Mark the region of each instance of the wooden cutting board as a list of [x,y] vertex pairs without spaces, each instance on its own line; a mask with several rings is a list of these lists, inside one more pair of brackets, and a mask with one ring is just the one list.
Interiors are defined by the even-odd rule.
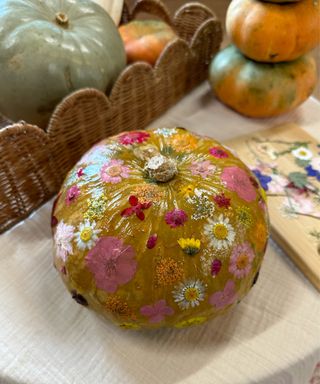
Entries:
[[287,124],[253,134],[244,136],[225,143],[236,151],[241,159],[256,173],[267,193],[272,237],[287,253],[298,267],[320,292],[320,146],[316,140],[299,127],[293,124]]

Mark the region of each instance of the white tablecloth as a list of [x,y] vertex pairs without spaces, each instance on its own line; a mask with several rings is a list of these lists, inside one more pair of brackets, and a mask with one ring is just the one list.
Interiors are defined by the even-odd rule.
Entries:
[[[49,226],[51,203],[47,203],[23,223],[0,237],[0,384],[162,384],[224,384],[273,383],[308,384],[317,363],[320,359],[320,295],[294,266],[275,244],[270,243],[258,282],[246,299],[225,317],[216,319],[205,325],[184,330],[165,330],[154,332],[133,332],[119,329],[101,319],[89,310],[80,306],[70,298],[52,264],[51,235]],[[298,123],[315,136],[320,137],[320,104],[312,98],[292,114],[271,120],[256,120],[243,118],[223,106],[213,98],[206,83],[187,97],[151,126],[167,126],[178,125],[223,140],[288,121]]]

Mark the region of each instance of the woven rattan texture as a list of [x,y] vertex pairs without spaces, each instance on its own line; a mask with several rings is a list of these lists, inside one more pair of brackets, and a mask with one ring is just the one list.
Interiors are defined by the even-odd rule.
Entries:
[[179,38],[168,45],[154,67],[142,62],[127,66],[116,82],[109,96],[94,89],[83,89],[75,92],[63,100],[56,108],[46,130],[41,129],[24,122],[11,123],[0,117],[0,192],[0,232],[4,231],[27,216],[56,193],[68,171],[83,154],[95,143],[105,137],[124,131],[143,128],[174,104],[183,96],[207,77],[208,67],[212,57],[219,49],[222,39],[222,29],[220,21],[207,7],[198,3],[189,3],[180,8],[172,18],[165,6],[158,0],[138,0],[132,9],[125,5],[122,21],[126,22],[134,18],[143,11],[166,20],[175,29]]

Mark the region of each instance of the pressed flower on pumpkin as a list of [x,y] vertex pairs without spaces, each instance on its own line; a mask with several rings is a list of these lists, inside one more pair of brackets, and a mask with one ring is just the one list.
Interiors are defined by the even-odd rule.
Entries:
[[194,317],[187,320],[182,321],[180,322],[175,325],[176,328],[184,328],[193,326],[202,324],[208,320],[208,318],[203,316],[197,316],[199,317]]
[[218,205],[219,208],[226,208],[226,209],[230,207],[231,198],[226,197],[224,193],[222,193],[213,197],[214,202]]
[[209,160],[205,160],[207,161],[195,162],[194,162],[190,165],[189,169],[190,168],[192,175],[196,176],[200,176],[204,179],[212,175],[214,172],[216,168]]
[[201,243],[199,239],[189,238],[180,238],[178,241],[178,243],[183,251],[185,253],[190,256],[192,256],[198,253],[200,249],[201,245]]
[[136,196],[130,196],[129,201],[130,207],[125,209],[121,212],[121,216],[124,217],[131,217],[129,216],[136,215],[142,222],[145,218],[145,215],[143,211],[151,207],[152,203],[151,202],[145,203],[141,203]]
[[155,273],[156,281],[160,286],[164,286],[171,285],[181,280],[183,275],[183,269],[182,264],[177,262],[177,261],[172,258],[163,258],[156,264]]
[[240,198],[248,202],[252,202],[256,199],[257,193],[248,174],[242,169],[236,166],[230,166],[232,167],[227,167],[223,169],[223,171],[221,175],[221,179],[225,184],[229,190],[236,192]]
[[78,186],[76,185],[75,185],[71,187],[67,190],[65,201],[66,205],[69,206],[75,201],[80,194],[80,190]]
[[236,301],[237,297],[237,293],[235,289],[235,284],[233,280],[228,280],[223,290],[214,293],[210,296],[209,301],[210,304],[218,309],[222,309],[229,305],[233,304]]
[[210,246],[219,250],[227,249],[233,244],[235,237],[235,232],[233,226],[229,222],[229,218],[225,217],[221,214],[218,218],[214,219],[208,219],[208,223],[204,227],[204,233],[208,238]]
[[169,316],[174,314],[174,310],[169,306],[167,305],[166,300],[162,299],[153,304],[141,307],[140,312],[143,316],[148,317],[150,323],[158,323],[165,319],[165,316]]
[[202,300],[203,302],[205,295],[205,286],[201,281],[197,279],[198,280],[191,280],[181,283],[174,289],[173,293],[174,301],[178,304],[181,309],[185,310],[189,308],[193,308],[199,305]]
[[119,142],[123,145],[128,145],[139,144],[144,142],[149,139],[150,135],[148,132],[142,131],[133,131],[131,132],[127,132],[123,134],[118,137]]
[[252,265],[255,255],[253,250],[249,243],[246,242],[237,246],[233,249],[230,261],[229,268],[229,272],[233,274],[237,278],[243,278],[248,275],[251,269]]
[[129,178],[130,171],[129,167],[125,166],[123,160],[116,159],[112,159],[107,163],[103,165],[100,172],[102,181],[109,183],[116,184],[121,182],[123,178]]
[[156,245],[158,239],[158,235],[156,234],[152,234],[154,235],[150,235],[150,237],[148,239],[147,244],[147,248],[149,249],[153,249]]
[[93,247],[98,239],[98,234],[102,231],[98,229],[96,229],[96,223],[94,220],[91,224],[89,220],[85,220],[84,222],[79,225],[78,232],[75,233],[75,238],[77,243],[77,247],[82,250],[89,249]]
[[86,219],[93,220],[97,219],[97,220],[102,218],[107,208],[107,201],[108,203],[107,197],[103,194],[95,198],[89,199],[88,200],[88,208],[84,215],[85,220]]
[[173,209],[173,210],[166,213],[165,218],[166,223],[172,228],[176,228],[176,227],[184,225],[185,223],[188,219],[188,217],[185,211],[180,209]]
[[86,265],[93,274],[95,278],[97,287],[107,292],[114,293],[118,288],[118,287],[127,283],[132,279],[135,274],[137,267],[137,263],[135,259],[135,252],[132,246],[124,244],[122,240],[115,237],[101,237],[98,241],[93,249],[90,250],[85,258]]
[[239,223],[240,224],[247,228],[251,226],[253,223],[253,219],[250,208],[249,208],[245,206],[238,206],[236,210],[236,216]]
[[223,158],[227,158],[229,157],[228,153],[222,148],[220,147],[213,147],[209,149],[209,153],[216,158],[223,159]]
[[61,258],[65,263],[68,255],[73,253],[72,242],[72,241],[74,237],[74,233],[75,227],[71,225],[65,224],[63,221],[59,222],[59,223],[56,228],[55,236],[54,238],[56,247],[57,255],[60,259]]

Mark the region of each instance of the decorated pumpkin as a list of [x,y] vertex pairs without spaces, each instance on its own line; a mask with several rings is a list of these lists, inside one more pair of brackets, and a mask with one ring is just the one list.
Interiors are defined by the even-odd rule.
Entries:
[[320,2],[313,0],[302,0],[298,2],[292,2],[284,4],[275,4],[264,2],[257,0],[232,0],[228,9],[226,20],[226,25],[227,31],[232,41],[241,51],[246,56],[257,61],[266,62],[274,62],[291,61],[303,55],[313,49],[320,41]]
[[172,28],[164,22],[159,20],[135,20],[119,27],[119,31],[122,37],[125,47],[128,64],[137,61],[144,61],[154,65],[160,55],[168,43],[177,37]]
[[122,12],[124,4],[124,0],[93,0],[94,2],[98,4],[105,9],[114,21],[117,26],[120,23]]
[[182,128],[126,132],[102,141],[86,153],[66,177],[53,209],[52,221],[55,249],[54,263],[72,296],[78,303],[97,311],[121,327],[130,329],[155,328],[164,326],[180,328],[201,323],[226,312],[241,300],[248,292],[257,279],[268,240],[268,222],[265,195],[254,175],[232,152],[211,138],[194,135]]
[[104,91],[109,90],[126,64],[124,47],[116,26],[108,14],[101,7],[89,0],[52,0],[48,1],[30,0],[0,0],[0,82],[1,86],[0,99],[0,112],[13,120],[22,120],[45,127],[54,108],[66,95],[80,88],[91,87]]
[[240,51],[234,46],[229,46],[218,53],[211,63],[209,73],[209,78],[212,88],[217,96],[221,101],[241,114],[252,117],[270,117],[285,113],[295,108],[306,100],[312,93],[315,87],[317,79],[316,66],[315,61],[312,56],[306,55],[294,61],[274,64],[264,63],[259,63],[251,60],[242,55]]

